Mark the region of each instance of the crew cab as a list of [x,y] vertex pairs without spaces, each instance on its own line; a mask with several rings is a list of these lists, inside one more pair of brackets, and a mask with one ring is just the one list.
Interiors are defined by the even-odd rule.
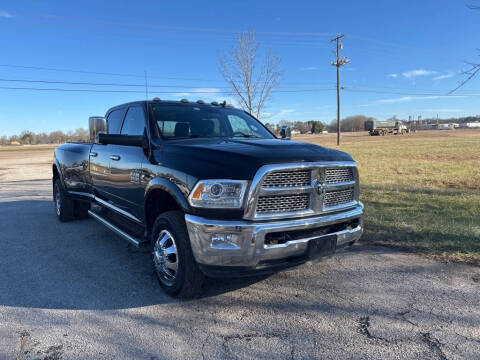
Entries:
[[338,249],[353,244],[363,233],[363,206],[359,199],[359,184],[357,166],[351,156],[340,151],[306,143],[290,141],[288,128],[282,129],[282,139],[278,139],[264,125],[249,114],[225,104],[182,101],[164,101],[157,99],[133,102],[117,106],[108,110],[105,117],[90,118],[90,143],[66,143],[56,148],[53,161],[53,195],[56,214],[61,222],[91,216],[135,246],[146,246],[151,249],[153,266],[163,289],[171,296],[189,297],[198,294],[205,277],[236,277],[276,271],[332,254]]

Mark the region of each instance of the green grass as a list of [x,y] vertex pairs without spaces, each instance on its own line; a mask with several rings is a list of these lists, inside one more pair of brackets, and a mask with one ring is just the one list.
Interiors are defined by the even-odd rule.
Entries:
[[[425,254],[446,260],[461,261],[480,265],[480,131],[453,131],[451,132],[423,132],[408,136],[372,137],[348,137],[340,149],[353,155],[359,166],[361,186],[361,200],[365,206],[365,232],[362,241],[396,247]],[[333,147],[327,139],[323,140],[311,138],[310,142],[326,144]]]

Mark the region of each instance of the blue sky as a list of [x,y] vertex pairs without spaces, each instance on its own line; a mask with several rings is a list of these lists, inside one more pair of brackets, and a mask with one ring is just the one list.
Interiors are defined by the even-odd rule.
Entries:
[[[155,95],[165,99],[191,99],[218,100],[232,96],[222,94],[226,86],[218,72],[218,55],[234,46],[234,35],[241,30],[254,29],[262,49],[267,47],[282,58],[283,77],[281,85],[269,104],[270,123],[285,119],[294,121],[318,120],[329,122],[336,117],[335,68],[329,64],[333,57],[333,45],[329,41],[337,32],[345,33],[343,54],[352,60],[342,70],[342,116],[362,114],[382,119],[395,115],[404,118],[413,115],[449,117],[480,114],[480,78],[476,78],[452,96],[445,96],[463,78],[458,74],[467,67],[463,62],[480,60],[479,46],[480,12],[468,9],[465,2],[445,0],[399,1],[300,1],[293,3],[289,1],[138,1],[134,2],[104,1],[3,1],[0,5],[0,87],[117,90],[139,91],[138,93],[66,92],[0,89],[0,135],[11,135],[26,129],[37,131],[68,130],[86,126],[88,116],[104,114],[109,107],[128,101],[145,98],[143,87],[69,85],[6,81],[11,80],[37,80],[142,85],[146,71],[149,84],[159,86],[150,90],[150,98]],[[61,69],[73,71],[55,71],[46,69]]]

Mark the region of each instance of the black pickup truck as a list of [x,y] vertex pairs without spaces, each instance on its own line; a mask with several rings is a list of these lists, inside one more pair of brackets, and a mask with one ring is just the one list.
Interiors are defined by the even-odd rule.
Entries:
[[289,141],[288,129],[282,129],[282,139],[278,139],[265,127],[248,113],[224,104],[154,99],[123,104],[107,111],[105,118],[90,118],[91,143],[66,143],[56,148],[53,163],[53,195],[56,213],[61,222],[89,216],[99,221],[135,246],[151,247],[153,264],[161,286],[172,296],[192,296],[198,293],[205,277],[236,277],[276,271],[334,253],[338,249],[354,243],[363,233],[363,206],[359,201],[359,184],[356,164],[350,155],[339,151],[301,142]]

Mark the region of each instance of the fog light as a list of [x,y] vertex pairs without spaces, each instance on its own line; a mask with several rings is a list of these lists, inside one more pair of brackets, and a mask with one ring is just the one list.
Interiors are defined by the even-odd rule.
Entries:
[[211,237],[211,242],[210,246],[213,248],[220,249],[239,249],[239,247],[236,242],[237,242],[237,235],[233,234],[213,234]]

